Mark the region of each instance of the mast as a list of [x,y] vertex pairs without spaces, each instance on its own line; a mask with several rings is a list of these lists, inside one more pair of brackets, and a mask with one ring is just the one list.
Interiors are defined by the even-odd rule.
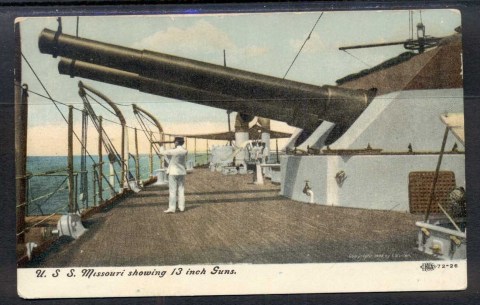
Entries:
[[25,227],[25,221],[27,206],[26,196],[27,186],[26,168],[27,154],[27,133],[28,111],[28,88],[25,84],[22,88],[21,81],[22,83],[22,63],[20,33],[20,24],[18,21],[15,25],[15,69],[14,73],[15,93],[15,105],[14,109],[15,123],[15,156],[16,178],[16,222],[17,244],[25,242],[25,235],[24,231]]

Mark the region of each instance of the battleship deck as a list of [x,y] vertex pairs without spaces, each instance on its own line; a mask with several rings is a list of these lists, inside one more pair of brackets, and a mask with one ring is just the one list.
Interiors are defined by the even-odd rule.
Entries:
[[426,259],[423,255],[414,249],[417,229],[414,224],[421,216],[398,212],[367,210],[307,204],[293,201],[279,195],[279,186],[267,182],[261,187],[252,183],[252,175],[225,176],[205,169],[197,169],[186,178],[186,195],[187,209],[184,213],[164,214],[168,204],[168,191],[167,187],[149,186],[139,193],[123,198],[110,207],[83,222],[88,231],[76,241],[63,237],[57,240],[50,249],[31,261],[28,267],[109,266],[123,266],[238,263],[294,263],[411,260]]

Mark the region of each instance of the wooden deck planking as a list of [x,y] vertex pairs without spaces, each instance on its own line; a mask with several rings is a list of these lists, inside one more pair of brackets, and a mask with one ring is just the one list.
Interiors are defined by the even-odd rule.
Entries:
[[422,255],[414,250],[417,229],[414,224],[419,216],[395,212],[366,210],[306,204],[292,201],[278,195],[279,186],[268,183],[262,187],[251,183],[251,175],[226,176],[203,169],[198,169],[187,176],[186,191],[187,211],[182,213],[166,214],[162,212],[168,207],[168,189],[150,186],[141,192],[121,200],[112,207],[97,214],[85,222],[88,232],[77,240],[62,239],[48,252],[32,261],[29,266],[55,267],[78,266],[117,266],[240,263],[291,263],[314,262],[354,261],[350,254],[363,254],[370,257],[385,254],[404,254],[405,259],[418,259]]

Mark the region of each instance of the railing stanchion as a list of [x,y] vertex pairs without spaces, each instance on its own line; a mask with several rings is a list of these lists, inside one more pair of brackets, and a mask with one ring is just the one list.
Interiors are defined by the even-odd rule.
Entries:
[[140,179],[140,170],[139,165],[140,167],[139,159],[138,142],[137,128],[134,129],[135,135],[134,133],[135,137],[135,160],[136,178],[137,183]]
[[279,156],[278,143],[278,139],[276,139],[276,160],[277,158],[276,163],[277,163],[281,162],[279,160]]
[[98,184],[99,200],[99,204],[103,204],[103,180],[102,182],[103,174],[103,135],[102,131],[103,129],[102,124],[103,120],[102,116],[99,116],[99,127],[98,148],[98,165],[99,163],[98,172]]
[[98,174],[96,169],[96,165],[94,163],[92,167],[93,168],[92,172],[93,176],[92,178],[93,190],[93,206],[97,206],[97,196],[96,192],[97,186],[96,188],[98,181]]
[[153,175],[153,143],[152,145],[153,137],[153,133],[151,130],[149,133],[150,137],[149,144],[150,142],[149,161],[149,167],[150,177],[154,176]]
[[73,164],[73,106],[70,105],[68,115],[68,157],[67,161],[68,175],[68,180],[69,196],[68,207],[69,205],[68,212],[71,213],[75,213],[75,190],[73,172],[74,171]]
[[206,158],[207,156],[206,164],[208,164],[209,157],[209,153],[208,138],[206,141]]
[[125,183],[128,183],[128,167],[129,169],[128,162],[129,158],[128,145],[128,132],[126,132],[126,127],[124,123],[122,121],[121,140],[121,154],[120,159],[121,157],[120,165],[121,163],[121,170],[120,187],[122,190],[125,186]]
[[78,174],[74,174],[74,193],[74,212],[79,211],[78,202]]

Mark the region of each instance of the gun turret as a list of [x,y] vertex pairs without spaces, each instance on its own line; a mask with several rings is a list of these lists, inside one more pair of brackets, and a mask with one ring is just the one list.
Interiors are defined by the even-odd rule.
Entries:
[[72,36],[44,29],[40,35],[39,46],[40,52],[63,57],[59,64],[59,73],[91,79],[135,89],[148,93],[224,109],[254,116],[258,116],[286,122],[291,125],[302,128],[309,132],[314,131],[323,120],[333,122],[345,130],[352,124],[368,105],[375,95],[374,91],[348,89],[331,86],[317,86],[203,62],[145,50],[138,50]]

